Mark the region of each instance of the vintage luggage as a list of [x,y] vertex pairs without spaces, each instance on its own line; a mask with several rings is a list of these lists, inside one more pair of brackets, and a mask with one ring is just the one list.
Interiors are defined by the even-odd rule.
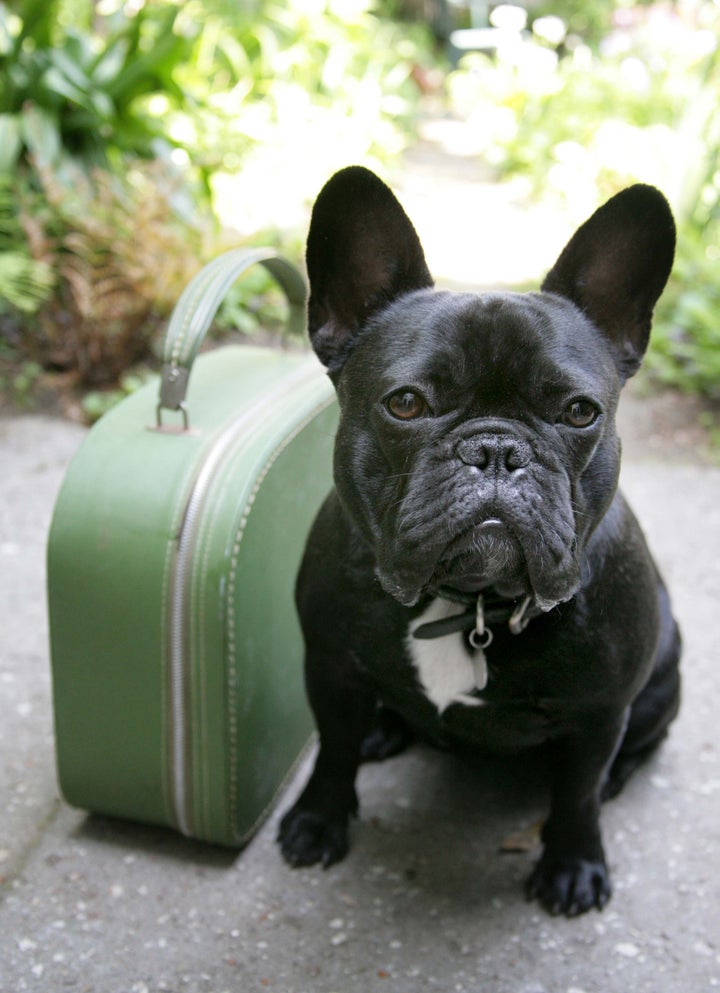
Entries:
[[90,432],[69,468],[56,504],[48,544],[48,595],[58,773],[62,793],[69,803],[95,812],[175,827],[187,835],[230,846],[243,844],[257,826],[313,732],[304,692],[301,635],[293,603],[294,580],[311,520],[331,486],[332,443],[337,417],[332,388],[318,361],[307,353],[248,346],[226,346],[195,358],[199,346],[227,289],[250,263],[263,263],[286,291],[294,324],[303,322],[304,282],[295,269],[270,251],[235,251],[221,256],[197,275],[184,292],[168,324],[161,383],[145,386],[102,418]]

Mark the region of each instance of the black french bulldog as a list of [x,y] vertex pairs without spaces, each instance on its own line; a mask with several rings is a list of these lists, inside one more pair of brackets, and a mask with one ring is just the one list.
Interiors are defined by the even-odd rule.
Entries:
[[307,646],[306,685],[321,739],[316,765],[303,793],[281,822],[278,840],[290,865],[331,864],[347,854],[349,817],[358,811],[354,783],[359,761],[397,753],[415,735],[445,747],[515,750],[544,745],[550,753],[552,807],[542,832],[543,852],[526,885],[550,912],[573,915],[604,906],[612,893],[599,827],[600,800],[613,795],[663,736],[678,710],[680,640],[665,588],[632,513],[617,489],[620,451],[614,420],[621,387],[639,366],[648,341],[652,311],[672,267],[676,233],[669,205],[655,188],[637,184],[614,197],[579,228],[536,293],[460,293],[435,291],[416,232],[394,195],[373,173],[353,166],[332,177],[314,207],[306,252],[310,283],[309,326],[312,343],[337,388],[341,413],[335,451],[335,487],[315,521],[298,579],[297,601]]

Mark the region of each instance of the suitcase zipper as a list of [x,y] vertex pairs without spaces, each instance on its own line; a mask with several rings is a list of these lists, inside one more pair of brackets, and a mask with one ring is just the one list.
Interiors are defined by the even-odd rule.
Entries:
[[198,529],[209,488],[217,471],[245,425],[263,426],[262,414],[291,389],[318,377],[318,365],[312,362],[293,373],[272,389],[250,408],[243,411],[222,430],[210,447],[192,484],[181,522],[169,585],[168,655],[169,767],[170,804],[177,828],[185,835],[191,836],[193,832],[189,784],[191,769],[187,690],[190,664],[187,630],[187,601]]

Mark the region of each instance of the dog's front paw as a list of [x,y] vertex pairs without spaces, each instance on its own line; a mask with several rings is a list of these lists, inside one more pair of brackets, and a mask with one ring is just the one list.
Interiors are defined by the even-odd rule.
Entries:
[[541,857],[526,884],[527,899],[537,898],[552,915],[563,914],[570,917],[584,913],[593,908],[602,909],[610,899],[612,891],[607,867],[604,861],[592,861],[579,858],[554,858],[546,853]]
[[348,835],[348,817],[344,815],[333,817],[304,808],[298,804],[285,815],[280,824],[278,839],[283,856],[288,864],[293,867],[301,867],[320,863],[326,868],[344,858],[349,848]]

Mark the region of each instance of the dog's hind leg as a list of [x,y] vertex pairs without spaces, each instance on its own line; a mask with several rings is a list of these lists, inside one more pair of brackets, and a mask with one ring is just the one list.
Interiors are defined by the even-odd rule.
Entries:
[[620,747],[608,772],[602,791],[602,800],[608,800],[617,795],[633,773],[649,756],[665,736],[671,723],[678,713],[680,702],[680,676],[678,664],[681,651],[681,640],[678,628],[670,611],[669,599],[663,586],[660,586],[660,601],[662,625],[656,653],[656,662],[649,680],[632,704],[627,727]]
[[401,753],[414,742],[414,735],[405,721],[397,712],[380,704],[377,711],[376,723],[364,739],[361,748],[360,757],[361,763],[383,761]]

